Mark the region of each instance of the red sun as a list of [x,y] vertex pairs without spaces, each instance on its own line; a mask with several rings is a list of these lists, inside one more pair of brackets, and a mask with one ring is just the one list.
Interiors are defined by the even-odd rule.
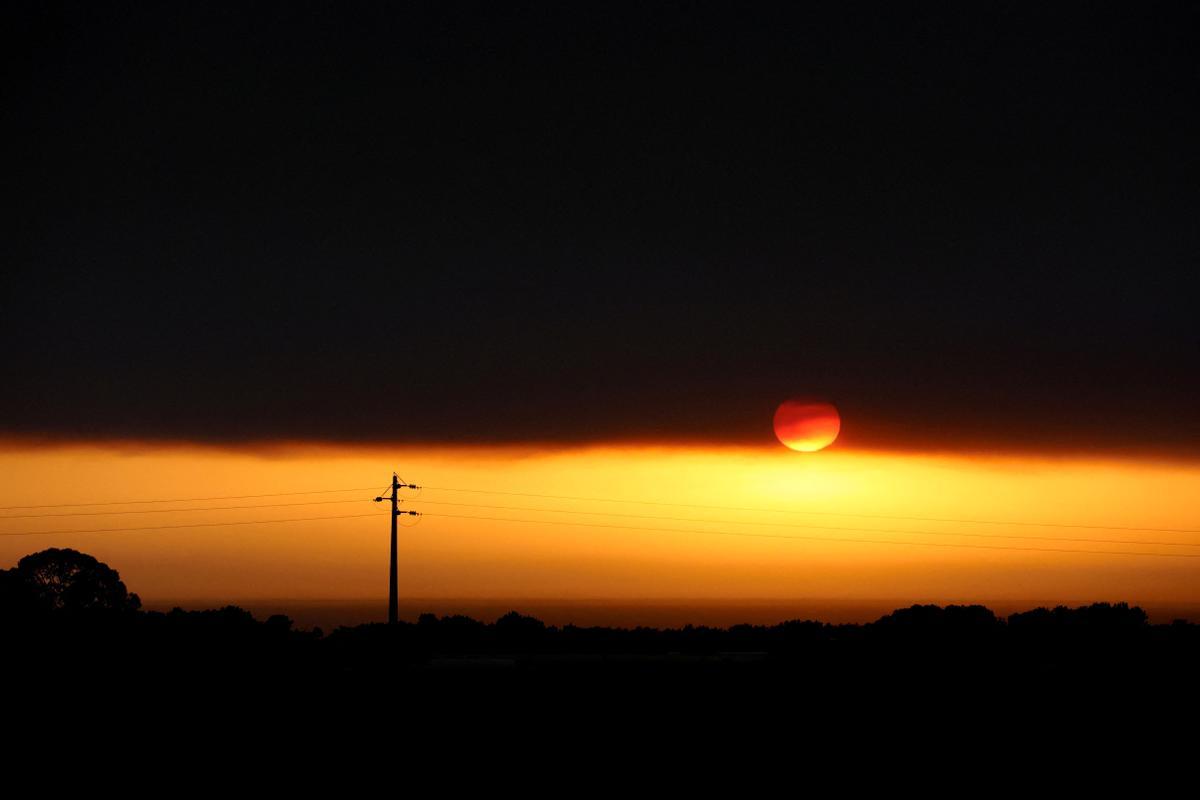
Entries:
[[777,437],[786,446],[799,452],[816,452],[830,445],[837,437],[840,431],[841,423],[840,416],[835,406],[830,403],[806,398],[792,398],[781,404],[774,415],[774,429]]

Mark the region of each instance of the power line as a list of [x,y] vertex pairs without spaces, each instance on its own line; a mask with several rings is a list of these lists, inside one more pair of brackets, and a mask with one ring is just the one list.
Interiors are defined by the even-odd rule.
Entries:
[[[625,499],[486,490],[451,487],[422,486],[431,490],[453,492],[577,501],[628,504],[697,509],[796,515],[809,515],[891,520],[1072,529],[1192,534],[1200,533],[1200,529],[1032,522],[872,514],[680,503]],[[146,499],[106,502],[0,506],[0,510],[18,510],[48,508],[73,508],[240,499],[252,499],[363,491],[377,492],[376,486],[359,488],[316,490],[297,492],[182,498]],[[0,516],[0,519],[11,519],[61,516],[87,516],[108,514],[159,513],[161,510],[110,512],[77,512],[60,514]],[[247,505],[239,508],[282,507],[307,503]],[[161,512],[174,511],[233,510],[240,507],[223,507],[207,509],[169,509]],[[502,508],[498,506],[459,504],[464,506]],[[536,509],[540,511],[560,513],[559,509]],[[326,501],[330,503],[359,502],[355,501]],[[1022,538],[1014,535],[1003,538]],[[737,523],[742,524],[768,524],[764,523]],[[611,514],[613,516],[639,516]]]
[[973,524],[1101,530],[1179,533],[1191,534],[1200,533],[1200,529],[1191,529],[1073,524],[948,518],[913,516],[866,514],[842,512],[815,511],[695,504],[623,499],[543,494],[428,486],[423,484],[422,488],[437,491],[442,491],[594,502],[618,503],[728,511],[828,516],[964,524]]
[[144,514],[180,513],[214,511],[271,508],[334,504],[344,504],[370,502],[370,498],[359,498],[352,500],[336,500],[289,503],[260,504],[172,509],[146,509],[115,511],[89,512],[72,512],[41,514],[9,515],[0,516],[0,520],[60,517],[129,515]]
[[835,526],[738,520],[721,520],[607,512],[598,512],[512,506],[473,504],[423,500],[422,505],[444,505],[460,507],[566,514],[689,522],[695,523],[766,526],[770,527],[888,533],[994,539],[1017,539],[1037,541],[1055,541],[1087,543],[1149,545],[1176,547],[1200,547],[1200,543],[1172,542],[1141,540],[1127,540],[1074,537],[1032,536],[1016,534],[999,534],[844,526]]
[[276,493],[230,496],[219,496],[184,498],[173,498],[149,500],[136,500],[84,503],[66,503],[35,505],[0,506],[0,510],[12,510],[50,508],[92,507],[122,505],[147,504],[175,502],[191,502],[238,499],[252,499],[272,497],[297,496],[358,491],[374,491],[375,487],[361,487],[350,489],[337,489],[317,490],[298,492]]
[[[1195,554],[1029,547],[935,542],[920,542],[803,535],[760,534],[745,532],[701,530],[562,521],[503,518],[485,516],[442,514],[421,514],[440,518],[595,528],[661,532],[683,534],[732,536],[738,537],[907,546],[982,549],[1006,551],[1069,553],[1095,555],[1200,558],[1200,554]],[[25,536],[114,533],[286,523],[377,517],[377,513],[342,515],[228,522],[194,523],[136,527],[10,532],[2,532],[0,536]],[[931,532],[862,528],[838,528],[835,530],[854,530],[921,535],[935,533],[939,535],[972,535],[946,532]],[[1151,541],[1140,544],[1158,544]],[[685,519],[661,517],[661,519]],[[821,526],[807,526],[825,529]],[[696,522],[705,520],[686,520]]]
[[842,543],[857,543],[908,546],[977,549],[1032,552],[1073,553],[1093,555],[1143,556],[1174,558],[1200,558],[1200,554],[1165,553],[1057,548],[1048,548],[933,542],[919,542],[795,535],[777,535],[727,531],[693,530],[564,521],[537,520],[442,514],[423,514],[423,516],[459,519],[558,525],[567,525],[581,527],[665,532],[683,534],[713,535],[772,539],[790,539]]
[[291,518],[282,519],[224,522],[179,524],[138,527],[91,529],[78,529],[39,531],[7,532],[0,533],[0,537],[13,536],[28,536],[70,534],[89,534],[146,531],[157,531],[171,529],[215,527],[314,521],[374,517],[378,518],[379,514],[375,513],[365,514]]

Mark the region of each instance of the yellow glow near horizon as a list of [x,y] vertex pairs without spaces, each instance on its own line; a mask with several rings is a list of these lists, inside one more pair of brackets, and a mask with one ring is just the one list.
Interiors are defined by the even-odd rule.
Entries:
[[[554,450],[503,447],[285,448],[240,451],[129,445],[124,447],[8,447],[0,456],[6,478],[0,500],[2,506],[246,495],[356,488],[359,492],[129,506],[129,510],[172,509],[168,514],[99,515],[112,507],[3,510],[0,533],[148,526],[151,531],[0,536],[0,566],[8,567],[25,554],[52,546],[79,548],[112,565],[143,599],[188,599],[227,602],[256,598],[374,600],[386,596],[387,515],[371,501],[397,469],[404,479],[427,487],[404,504],[425,514],[417,526],[400,531],[400,593],[409,598],[703,599],[818,598],[840,601],[885,597],[914,602],[1081,602],[1104,600],[1162,604],[1200,604],[1199,559],[1097,555],[1101,550],[1200,554],[1200,547],[1169,547],[1149,542],[1200,543],[1200,534],[1055,528],[901,519],[908,517],[1200,530],[1200,465],[1127,460],[966,457],[837,451],[801,458],[781,448],[609,447]],[[169,525],[321,516],[342,518],[276,524],[174,528]],[[311,503],[240,510],[184,510],[268,503]],[[1060,541],[1067,538],[1123,540],[1121,544]],[[96,515],[18,517],[83,511]],[[491,490],[518,494],[494,495],[448,489]],[[1048,537],[1045,541],[990,536]]]

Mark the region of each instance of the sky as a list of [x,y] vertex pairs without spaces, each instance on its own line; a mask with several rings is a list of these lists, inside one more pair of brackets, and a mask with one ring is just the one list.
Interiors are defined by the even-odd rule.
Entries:
[[[563,468],[569,495],[586,495],[593,470],[641,473],[664,503],[705,493],[675,480],[694,460],[716,484],[779,468],[885,471],[869,493],[811,498],[799,480],[770,477],[775,494],[740,488],[732,504],[892,514],[1200,529],[1194,478],[1200,447],[1198,158],[1197,8],[1191,3],[831,3],[258,3],[173,4],[16,2],[4,8],[5,215],[0,278],[0,434],[9,482],[0,504],[38,504],[59,492],[28,482],[74,452],[124,484],[71,493],[95,501],[195,496],[179,458],[223,459],[240,480],[194,486],[200,496],[269,493],[285,463],[303,471],[306,488],[336,485],[352,452],[368,485],[406,464],[460,470],[474,489],[505,484],[479,473],[503,454],[539,453],[529,486],[552,485]],[[1026,553],[1001,568],[979,554],[870,557],[807,573],[742,536],[728,576],[713,578],[726,553],[714,544],[689,543],[678,562],[561,554],[565,584],[532,564],[557,552],[527,525],[521,557],[478,556],[469,582],[412,584],[416,596],[535,595],[646,596],[826,596],[961,597],[972,584],[981,596],[1080,597],[1130,590],[1172,602],[1200,602],[1178,575],[1186,559],[1131,559],[1140,565]],[[214,598],[223,593],[362,597],[326,582],[234,581],[242,555],[218,548],[207,573],[174,551],[140,579],[154,594]],[[780,402],[799,395],[836,404],[842,432],[827,452],[776,452],[771,419]],[[932,464],[956,466],[953,502],[922,477]],[[1013,565],[1035,556],[1047,569],[1034,579]],[[439,570],[470,557],[447,544]],[[1060,478],[1071,485],[1066,500],[1045,493]],[[162,468],[127,472],[130,457]],[[662,586],[635,577],[670,574]]]
[[387,503],[375,503],[396,466],[403,481],[422,488],[400,491],[401,508],[421,515],[400,517],[398,579],[407,619],[424,612],[475,613],[491,620],[514,608],[557,623],[650,624],[777,622],[791,617],[863,622],[912,603],[982,603],[999,610],[1108,601],[1142,604],[1157,621],[1200,617],[1200,466],[1190,462],[869,452],[833,446],[818,453],[797,453],[772,440],[755,447],[605,446],[548,449],[524,446],[364,446],[180,447],[141,443],[14,447],[0,451],[0,470],[9,477],[0,496],[0,565],[47,546],[79,548],[114,566],[148,608],[207,607],[231,602],[326,625],[382,619],[386,606],[389,527]]

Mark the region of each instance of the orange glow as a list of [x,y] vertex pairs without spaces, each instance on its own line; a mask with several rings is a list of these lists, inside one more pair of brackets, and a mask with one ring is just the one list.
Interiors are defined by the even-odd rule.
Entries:
[[[818,616],[848,605],[981,602],[1000,608],[1107,600],[1161,607],[1200,607],[1197,558],[1118,553],[1200,554],[1200,512],[1200,466],[1180,461],[956,457],[840,450],[801,460],[778,448],[608,447],[551,450],[472,447],[208,449],[129,445],[122,448],[73,446],[0,450],[0,506],[176,498],[161,504],[0,511],[0,568],[44,547],[75,547],[110,563],[144,602],[222,603],[255,600],[382,602],[387,593],[388,523],[382,504],[373,503],[395,468],[403,479],[428,487],[405,495],[404,506],[426,514],[400,536],[400,586],[408,608],[435,607],[448,614],[455,606],[435,598],[519,598],[566,603],[595,599],[624,605],[667,600],[739,603],[769,599],[784,619],[790,612]],[[1152,532],[1021,526],[1019,522],[1167,529]],[[9,536],[5,533],[143,527],[138,531]],[[188,499],[317,491],[355,491],[226,500]],[[223,526],[218,523],[300,518],[304,521]],[[89,516],[39,516],[80,512]]]
[[813,452],[821,450],[833,443],[839,434],[841,423],[840,416],[836,408],[830,403],[797,398],[783,402],[777,410],[774,417],[774,429],[777,437],[786,446],[799,452]]

